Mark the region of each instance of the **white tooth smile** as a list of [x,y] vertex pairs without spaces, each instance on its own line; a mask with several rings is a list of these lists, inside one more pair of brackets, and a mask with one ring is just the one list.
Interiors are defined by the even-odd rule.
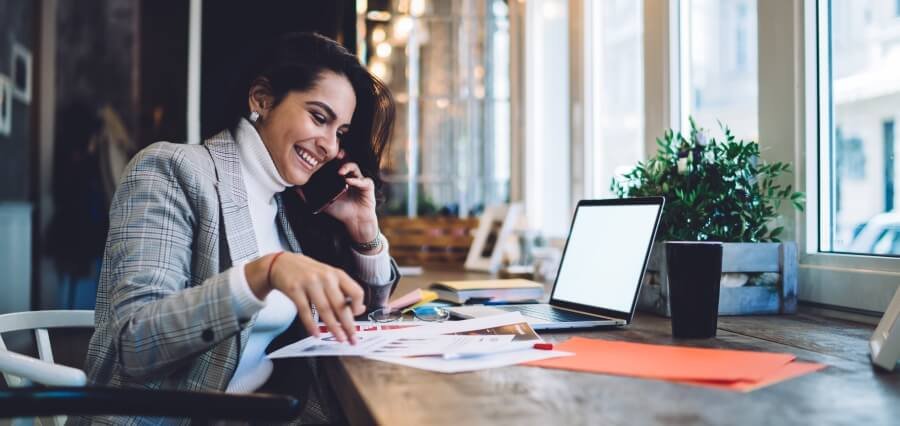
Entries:
[[311,167],[314,168],[319,164],[318,160],[306,151],[301,148],[297,147],[295,149],[299,157]]

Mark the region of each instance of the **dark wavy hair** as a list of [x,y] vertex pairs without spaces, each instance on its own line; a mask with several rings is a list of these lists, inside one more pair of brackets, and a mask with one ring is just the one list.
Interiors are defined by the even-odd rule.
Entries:
[[[386,85],[368,71],[355,56],[338,43],[318,33],[288,33],[262,46],[239,78],[226,114],[231,126],[236,126],[241,118],[249,115],[248,98],[251,88],[260,81],[266,81],[276,107],[290,92],[303,92],[313,88],[325,72],[331,71],[348,79],[356,95],[356,106],[350,128],[340,143],[349,160],[356,162],[364,175],[374,180],[377,200],[381,203],[383,183],[380,174],[380,164],[390,139],[395,116],[394,101]],[[342,266],[347,243],[346,231],[341,223],[325,214],[313,215],[310,210],[293,191],[287,190],[282,197],[294,230],[301,242],[305,254],[336,266]]]

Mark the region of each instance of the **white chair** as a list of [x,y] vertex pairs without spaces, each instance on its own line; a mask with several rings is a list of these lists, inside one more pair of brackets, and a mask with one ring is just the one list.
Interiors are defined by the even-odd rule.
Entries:
[[[40,424],[40,417],[53,416],[54,424],[63,425],[67,414],[90,415],[116,415],[191,418],[193,424],[204,424],[212,420],[261,421],[285,422],[298,417],[303,407],[301,402],[290,396],[259,394],[228,394],[217,392],[203,392],[86,387],[86,376],[82,370],[54,363],[48,328],[94,328],[94,312],[89,310],[75,311],[58,311],[48,310],[16,313],[0,315],[0,370],[10,389],[5,391],[0,390],[0,418],[14,418],[13,424],[32,424],[32,418],[39,418],[33,423]],[[34,330],[39,359],[9,351],[2,337],[2,333]]]
[[[90,310],[66,311],[55,311],[51,310],[15,313],[0,315],[0,369],[9,387],[25,387],[36,383],[49,386],[85,386],[86,380],[84,372],[79,369],[55,364],[50,341],[48,329],[69,327],[94,328],[94,313]],[[1,334],[19,331],[33,330],[40,359],[8,351]]]
[[[0,315],[0,370],[9,388],[21,388],[38,384],[48,386],[86,386],[86,376],[81,369],[55,364],[48,329],[57,328],[94,328],[94,312],[90,310],[50,310],[13,313]],[[3,333],[22,331],[33,330],[39,356],[36,358],[9,351],[2,337]],[[61,425],[65,423],[66,416],[58,416],[54,418],[56,424]]]

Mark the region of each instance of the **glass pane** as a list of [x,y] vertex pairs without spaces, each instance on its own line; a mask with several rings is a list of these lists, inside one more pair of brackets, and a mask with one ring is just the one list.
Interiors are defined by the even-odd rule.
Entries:
[[415,212],[447,212],[464,216],[480,212],[484,206],[508,201],[510,173],[510,58],[508,4],[502,0],[419,0],[410,2],[389,2],[391,8],[387,22],[372,23],[367,41],[370,45],[368,67],[386,82],[397,98],[398,108],[390,154],[391,161],[383,170],[391,185],[386,213],[404,215],[406,206],[415,205]]
[[692,115],[700,126],[718,132],[720,122],[728,126],[739,139],[758,140],[757,25],[757,0],[690,0],[688,32],[689,75],[690,79],[688,92],[684,94],[689,100],[687,113]]
[[885,255],[900,255],[896,230],[900,224],[900,216],[898,212],[896,146],[896,123],[900,115],[900,20],[897,16],[897,0],[831,0],[830,9],[832,129],[830,143],[831,163],[831,182],[826,183],[830,189],[830,234],[832,251]]
[[612,196],[610,186],[614,175],[624,174],[643,158],[643,98],[643,25],[642,2],[630,0],[615,0],[594,3],[593,64],[594,93],[589,97],[593,103],[595,129],[593,153],[593,194],[596,198]]

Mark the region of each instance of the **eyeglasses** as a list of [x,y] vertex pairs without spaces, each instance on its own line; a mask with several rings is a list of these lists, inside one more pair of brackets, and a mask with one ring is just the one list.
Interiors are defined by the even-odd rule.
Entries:
[[450,316],[449,310],[439,307],[425,306],[415,308],[402,310],[398,309],[381,308],[370,313],[367,318],[371,321],[380,323],[402,321],[405,312],[411,312],[415,318],[422,321],[435,322],[442,322],[448,320]]

